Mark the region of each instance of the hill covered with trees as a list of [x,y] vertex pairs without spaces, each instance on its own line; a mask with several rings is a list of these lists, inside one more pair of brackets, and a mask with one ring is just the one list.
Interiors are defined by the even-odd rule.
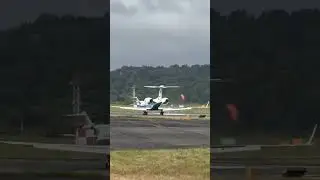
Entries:
[[230,78],[233,82],[216,84],[216,86],[211,86],[211,92],[214,96],[212,100],[213,106],[212,119],[221,126],[222,122],[228,122],[228,118],[225,111],[224,104],[229,103],[234,103],[238,106],[239,112],[239,120],[236,124],[255,131],[272,130],[280,132],[289,129],[294,131],[309,130],[315,123],[319,122],[320,82],[319,81],[320,75],[320,14],[319,10],[302,10],[289,13],[281,10],[267,11],[256,17],[242,10],[235,11],[224,17],[218,12],[211,8],[211,33],[212,41],[211,48],[212,58],[211,63],[212,67],[211,71],[214,77],[219,77]]
[[182,103],[180,96],[182,93],[186,98],[184,103],[206,103],[210,97],[210,84],[209,80],[210,76],[210,65],[197,65],[189,66],[185,65],[181,66],[177,65],[173,65],[169,67],[150,67],[146,66],[140,67],[131,67],[125,66],[119,69],[110,72],[110,99],[112,103],[118,102],[127,103],[132,103],[132,87],[135,86],[136,90],[136,96],[142,100],[147,97],[151,97],[156,98],[158,94],[158,89],[153,89],[145,88],[142,86],[151,85],[176,85],[181,86],[180,88],[170,89],[164,89],[163,95],[170,99],[171,102],[176,103]]
[[109,15],[105,13],[105,17],[99,17],[93,18],[66,16],[59,17],[51,14],[43,14],[33,22],[27,22],[18,27],[6,30],[0,32],[0,67],[1,77],[0,110],[1,124],[15,125],[23,119],[26,126],[33,126],[48,125],[48,122],[55,122],[64,114],[70,114],[72,111],[72,89],[70,82],[78,82],[80,85],[83,104],[82,108],[92,115],[94,120],[99,121],[107,121],[106,116],[109,104],[108,96],[109,68]]

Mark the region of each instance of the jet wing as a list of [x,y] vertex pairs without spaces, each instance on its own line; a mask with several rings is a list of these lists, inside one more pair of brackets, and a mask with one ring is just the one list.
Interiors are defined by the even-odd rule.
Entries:
[[22,145],[26,145],[31,146],[35,148],[53,150],[66,151],[81,152],[92,153],[101,154],[105,154],[109,153],[109,146],[105,145],[99,145],[101,146],[95,145],[83,145],[65,144],[54,144],[40,143],[24,142],[6,141],[0,141],[0,143],[11,144]]
[[129,107],[115,106],[110,106],[113,107],[122,109],[131,110],[147,110],[147,108],[141,107]]
[[176,111],[189,110],[193,108],[189,107],[186,107],[188,108],[160,108],[164,111]]
[[151,110],[160,110],[159,107],[160,107],[162,103],[160,101],[159,103],[151,104],[145,107],[128,107],[116,106],[112,106],[110,107],[115,107],[128,110],[138,110],[142,111]]

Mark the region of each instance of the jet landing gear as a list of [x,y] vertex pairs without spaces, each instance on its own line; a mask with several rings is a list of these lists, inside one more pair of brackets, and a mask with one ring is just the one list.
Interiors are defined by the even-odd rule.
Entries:
[[[164,111],[162,109],[160,112],[160,115],[164,116],[162,115],[164,115]],[[148,112],[147,111],[143,111],[143,115],[148,115]]]

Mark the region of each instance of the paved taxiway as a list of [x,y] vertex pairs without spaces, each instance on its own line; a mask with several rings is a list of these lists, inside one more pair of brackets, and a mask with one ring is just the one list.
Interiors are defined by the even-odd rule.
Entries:
[[148,120],[142,120],[114,119],[113,120],[111,116],[111,127],[110,131],[111,143],[111,149],[132,149],[136,148],[140,149],[157,148],[167,148],[190,147],[209,147],[210,141],[210,121],[206,120]]
[[305,179],[320,179],[320,166],[316,165],[310,165],[310,163],[300,163],[296,162],[288,163],[275,163],[261,162],[249,163],[245,161],[242,162],[238,161],[226,161],[222,163],[220,162],[216,162],[212,159],[211,172],[211,177],[217,179],[221,178],[222,179],[234,179],[235,177],[238,179],[245,179],[248,168],[250,166],[252,174],[258,179],[282,179],[281,174],[288,168],[307,168],[307,173]]
[[[92,178],[95,179],[105,179],[109,177],[109,173],[104,167],[104,162],[97,160],[65,160],[67,161],[59,160],[44,160],[10,159],[0,159],[0,176],[6,179],[20,179],[25,178],[26,174],[19,174],[24,172],[33,173],[65,173],[76,172],[80,173],[89,171],[97,173],[102,176]],[[65,180],[70,179],[84,179],[82,178],[55,177],[53,176],[49,177],[45,176],[38,176],[32,175],[31,178],[34,179],[39,179],[43,180],[48,179],[52,180],[57,179],[61,180],[61,179]],[[85,178],[88,179],[88,177]]]
[[26,171],[31,172],[68,172],[72,171],[91,170],[106,170],[102,168],[104,168],[104,164],[103,159],[101,161],[97,160],[43,160],[39,160],[19,159],[0,159],[0,172],[22,172]]

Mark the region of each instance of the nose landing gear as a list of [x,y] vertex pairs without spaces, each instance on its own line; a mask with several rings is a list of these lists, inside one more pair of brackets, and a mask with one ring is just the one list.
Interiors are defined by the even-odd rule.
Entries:
[[143,115],[148,115],[148,112],[147,111],[143,111]]

